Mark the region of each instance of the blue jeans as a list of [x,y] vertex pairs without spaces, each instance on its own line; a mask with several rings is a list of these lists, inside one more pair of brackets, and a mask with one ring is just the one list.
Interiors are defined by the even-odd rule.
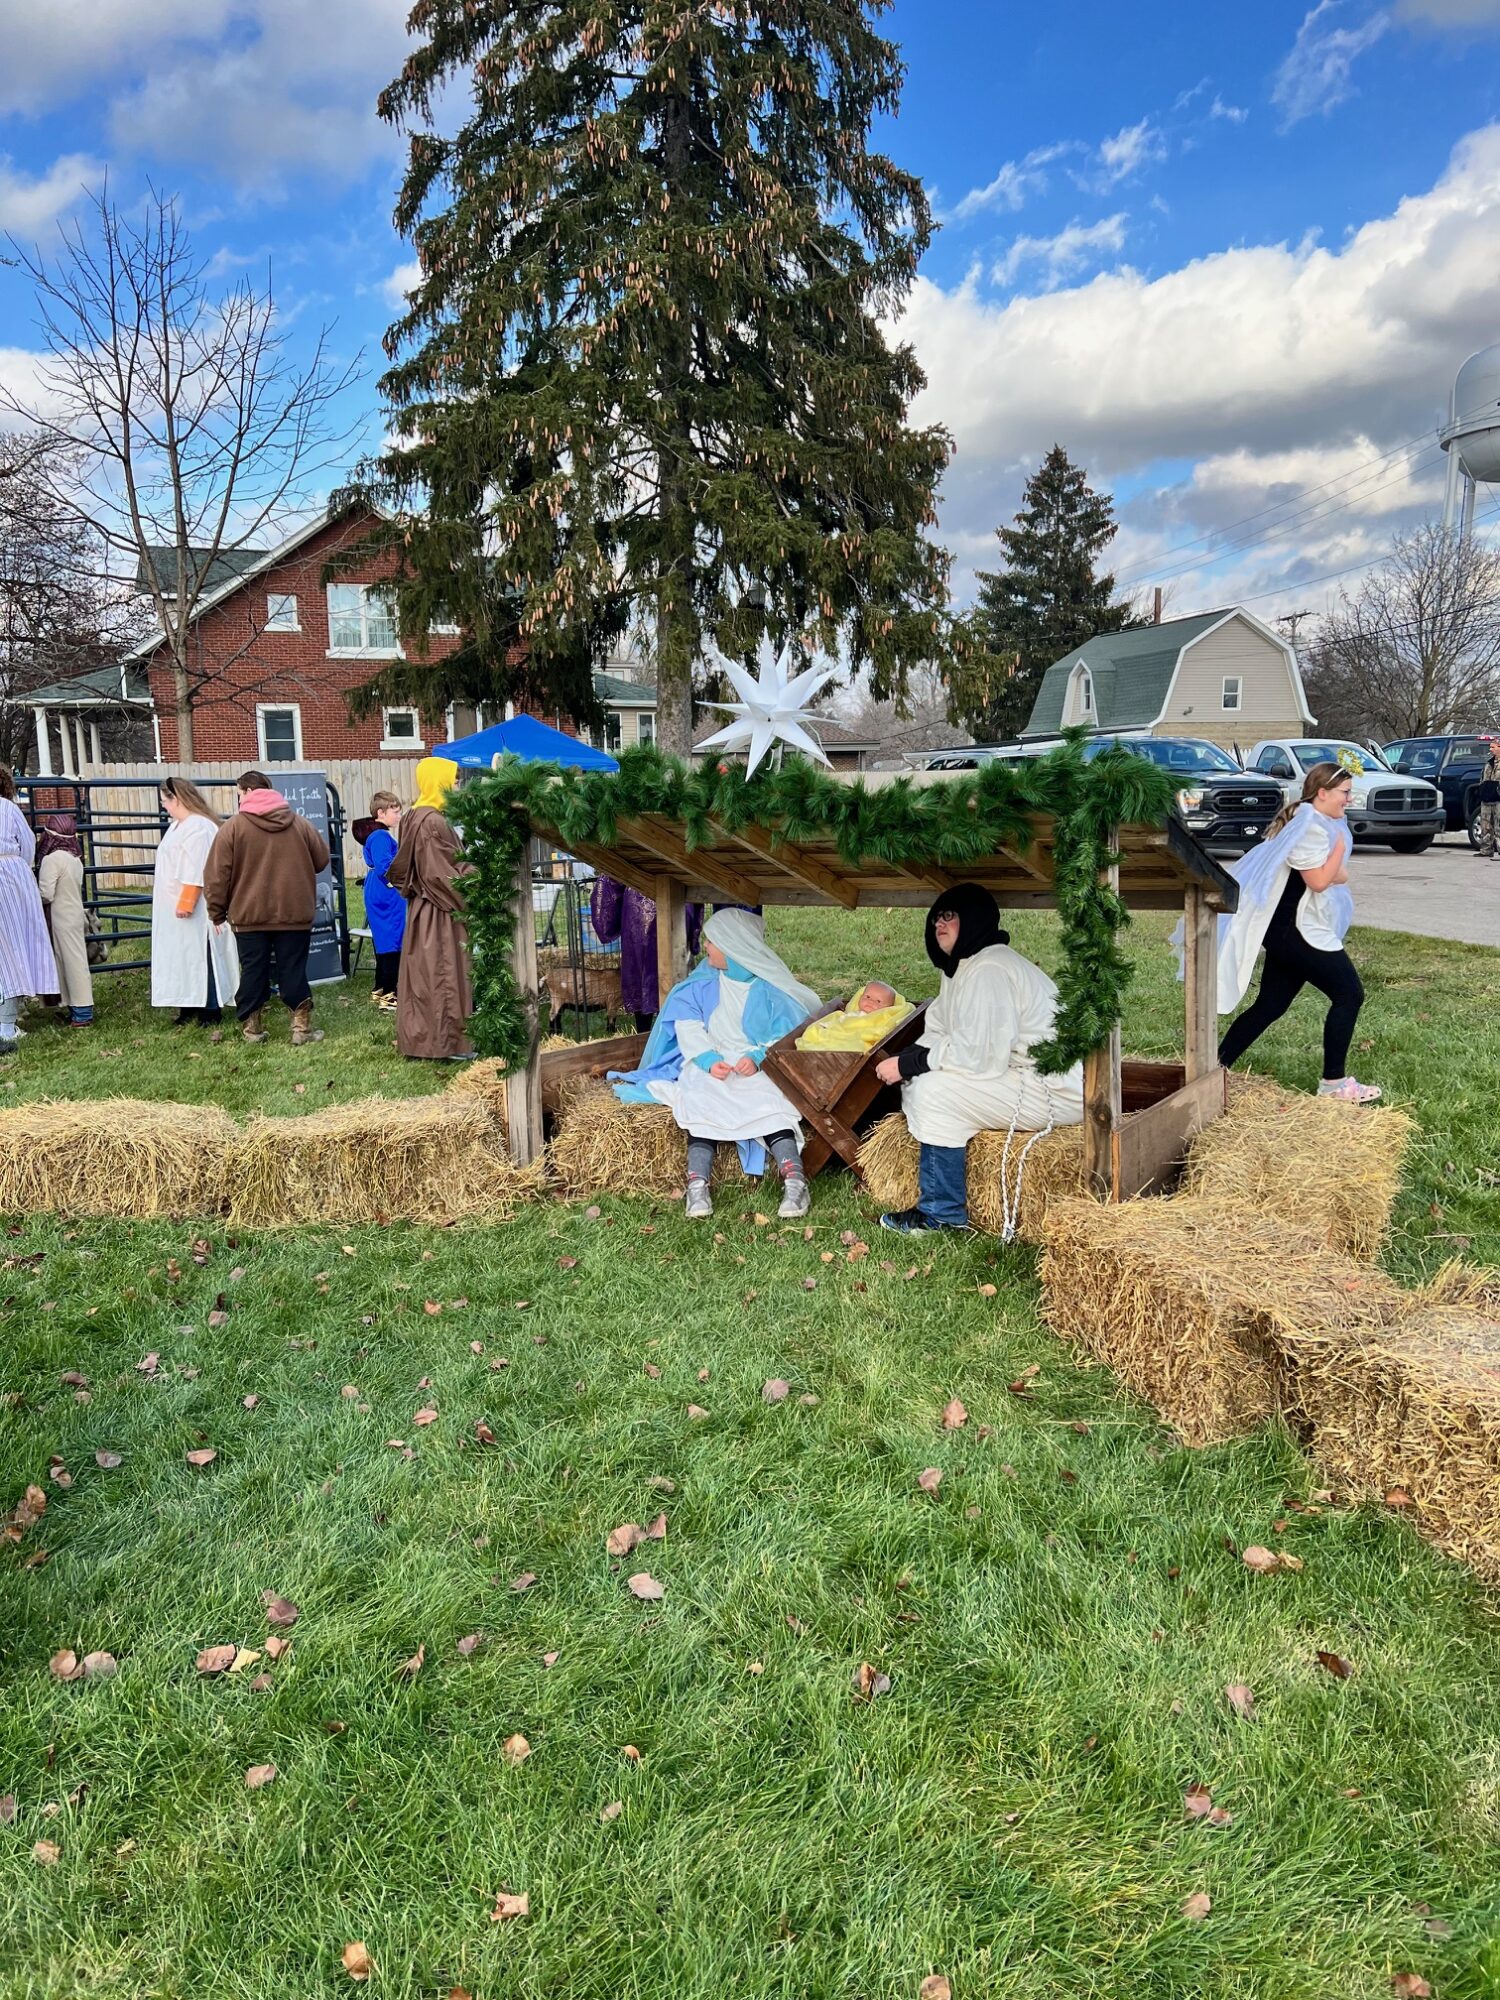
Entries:
[[955,1227],[966,1227],[968,1223],[966,1188],[966,1147],[943,1147],[922,1143],[919,1148],[919,1207],[930,1219]]

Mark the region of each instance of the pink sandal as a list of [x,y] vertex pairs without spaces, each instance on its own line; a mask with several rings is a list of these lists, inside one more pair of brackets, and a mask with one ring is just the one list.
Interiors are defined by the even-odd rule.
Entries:
[[1382,1093],[1380,1087],[1363,1084],[1351,1076],[1336,1082],[1319,1082],[1317,1096],[1360,1105],[1371,1104],[1381,1099]]

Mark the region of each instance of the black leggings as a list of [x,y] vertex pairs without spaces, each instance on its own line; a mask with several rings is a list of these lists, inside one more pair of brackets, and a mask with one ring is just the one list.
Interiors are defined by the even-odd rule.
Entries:
[[1327,1081],[1341,1080],[1347,1073],[1348,1052],[1365,991],[1346,950],[1328,951],[1313,947],[1292,927],[1267,933],[1260,983],[1255,1002],[1230,1025],[1219,1048],[1219,1060],[1227,1069],[1289,1009],[1305,985],[1313,986],[1331,1001],[1323,1032],[1323,1078]]
[[376,951],[375,962],[374,991],[395,995],[398,985],[401,948],[399,945],[394,951]]

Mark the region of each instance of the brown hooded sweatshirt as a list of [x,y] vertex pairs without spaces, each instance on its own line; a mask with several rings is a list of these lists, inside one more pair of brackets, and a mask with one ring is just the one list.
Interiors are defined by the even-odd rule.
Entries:
[[210,918],[216,924],[227,920],[237,933],[310,930],[316,910],[316,876],[329,862],[329,849],[320,834],[307,820],[283,803],[267,811],[238,812],[221,826],[211,848],[205,872],[205,890]]

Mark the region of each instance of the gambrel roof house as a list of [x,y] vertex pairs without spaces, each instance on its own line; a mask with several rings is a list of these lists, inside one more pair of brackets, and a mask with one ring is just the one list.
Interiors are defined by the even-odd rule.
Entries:
[[1100,634],[1052,665],[1044,676],[1022,739],[1035,742],[1055,736],[1065,727],[1082,726],[1092,734],[1134,734],[1204,738],[1227,748],[1248,746],[1265,737],[1300,736],[1313,726],[1294,649],[1287,640],[1242,607],[1229,607],[1114,633]]

